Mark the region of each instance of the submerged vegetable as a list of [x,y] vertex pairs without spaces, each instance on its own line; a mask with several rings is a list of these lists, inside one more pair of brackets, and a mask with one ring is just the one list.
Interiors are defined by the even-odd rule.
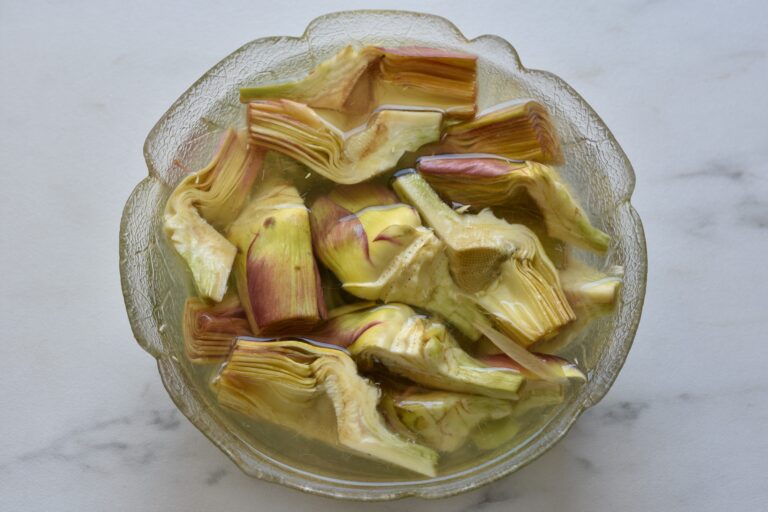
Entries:
[[362,299],[404,303],[429,310],[447,319],[471,340],[480,336],[476,325],[485,325],[487,321],[482,311],[469,301],[451,279],[442,243],[431,230],[422,226],[418,215],[412,207],[398,202],[396,196],[383,185],[363,184],[349,187],[335,187],[332,192],[316,199],[311,207],[313,241],[317,257],[338,277],[346,291]]
[[439,147],[441,153],[489,153],[516,160],[531,160],[547,164],[563,164],[563,157],[560,143],[547,111],[540,103],[530,100],[510,105],[480,115],[475,119],[448,127]]
[[372,368],[376,362],[391,372],[431,388],[467,392],[486,396],[513,399],[517,398],[517,391],[523,380],[519,372],[505,371],[490,367],[467,354],[447,331],[444,325],[416,313],[408,306],[396,303],[379,306],[368,303],[350,305],[330,312],[330,318],[319,332],[313,333],[312,337],[325,342],[344,345],[361,368]]
[[313,326],[326,316],[326,312],[318,270],[312,251],[309,214],[296,188],[279,178],[270,178],[260,183],[252,199],[229,228],[228,237],[239,248],[235,264],[235,276],[241,300],[254,333],[261,334],[279,333],[285,331],[300,332]]
[[440,156],[420,159],[417,166],[419,171],[437,191],[454,201],[473,205],[478,208],[509,205],[512,198],[522,190],[526,191],[539,207],[550,235],[591,250],[601,252],[607,249],[610,239],[608,235],[591,225],[588,217],[572,196],[554,168],[549,166],[530,161],[512,161],[490,155],[470,157]]
[[266,342],[239,339],[221,372],[213,384],[216,395],[221,404],[248,416],[277,424],[307,437],[349,449],[356,453],[393,464],[429,476],[434,476],[437,454],[430,449],[403,439],[389,430],[377,408],[379,396],[377,388],[358,374],[354,363],[346,353],[340,350],[318,347],[294,340]]
[[[368,47],[360,49],[348,45],[333,57],[318,64],[306,77],[301,80],[240,89],[240,101],[245,102],[262,99],[288,99],[306,104],[314,108],[326,108],[334,110],[343,110],[350,102],[350,98],[358,82],[362,80],[368,81],[367,77],[363,78],[367,73],[371,64],[381,58],[380,53]],[[366,90],[362,92],[366,100],[370,100],[370,91]]]
[[542,212],[535,202],[526,191],[522,190],[518,193],[513,195],[504,206],[495,206],[491,209],[495,215],[511,224],[522,224],[531,229],[540,241],[546,253],[556,268],[561,269],[565,268],[570,258],[569,244],[549,234]]
[[393,48],[367,47],[359,49],[348,45],[334,56],[318,64],[305,78],[295,81],[240,89],[240,99],[244,102],[266,99],[288,99],[306,104],[312,107],[354,113],[367,113],[381,105],[390,104],[405,106],[429,107],[443,110],[449,117],[466,118],[475,114],[476,80],[476,56],[458,52],[413,46]]
[[[404,434],[413,433],[419,442],[441,452],[452,452],[461,447],[477,427],[491,420],[497,420],[509,417],[514,408],[513,403],[503,400],[467,394],[442,391],[433,391],[415,388],[398,389],[387,387],[384,391],[381,407],[385,417],[395,430]],[[485,444],[492,444],[489,439]]]
[[251,334],[251,330],[245,313],[236,294],[228,293],[219,303],[211,305],[196,297],[189,297],[185,303],[182,324],[185,351],[189,359],[195,363],[211,363],[224,360],[229,353],[234,337]]
[[[600,310],[609,309],[614,306],[622,283],[621,278],[615,275],[608,275],[575,259],[567,268],[560,272],[560,275],[566,295],[573,306],[583,311]],[[624,271],[620,268],[616,268],[612,271],[618,275]]]
[[248,123],[251,142],[294,158],[315,172],[335,182],[344,184],[359,183],[391,169],[406,151],[413,151],[425,144],[439,138],[442,113],[431,111],[397,110],[380,110],[373,114],[366,125],[346,134],[320,116],[307,105],[286,100],[252,102],[248,106]]
[[219,302],[224,296],[236,249],[217,229],[222,229],[237,216],[248,197],[252,185],[261,170],[263,156],[261,152],[248,150],[245,139],[231,129],[226,132],[219,150],[207,167],[184,178],[172,193],[166,205],[164,217],[164,228],[176,250],[188,264],[200,295]]
[[548,367],[549,376],[544,378],[528,369],[515,360],[504,354],[483,356],[480,360],[492,367],[513,369],[521,372],[525,378],[524,383],[520,390],[520,397],[515,407],[515,415],[520,416],[533,409],[547,406],[556,405],[562,402],[569,387],[581,385],[586,381],[586,376],[576,365],[560,357],[540,353],[532,354]]
[[611,268],[612,275],[608,275],[577,260],[573,260],[560,274],[565,293],[577,316],[576,321],[567,327],[553,339],[536,344],[535,351],[553,354],[563,349],[576,339],[586,326],[596,319],[611,312],[616,305],[622,284],[621,275],[624,270],[620,267]]
[[573,312],[562,291],[556,269],[545,253],[537,237],[526,226],[509,224],[487,211],[474,215],[457,213],[444,203],[424,179],[415,172],[399,173],[393,185],[400,197],[417,208],[426,222],[431,226],[447,247],[451,273],[456,283],[472,294],[473,300],[485,310],[510,337],[525,346],[553,335],[562,327],[574,319]]
[[414,46],[393,48],[380,48],[384,56],[379,65],[379,82],[376,92],[377,104],[391,104],[435,107],[443,111],[447,116],[455,118],[468,118],[474,115],[476,108],[476,77],[477,57],[466,53]]

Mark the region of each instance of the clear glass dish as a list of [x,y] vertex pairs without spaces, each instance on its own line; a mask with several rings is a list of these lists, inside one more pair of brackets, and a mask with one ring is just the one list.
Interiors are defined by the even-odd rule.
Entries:
[[[532,461],[556,443],[585,409],[597,403],[605,395],[623,365],[639,323],[646,284],[646,248],[641,222],[630,201],[636,177],[626,156],[602,120],[572,88],[552,73],[524,68],[514,48],[505,40],[488,34],[468,41],[451,22],[433,15],[395,11],[354,11],[329,14],[311,22],[302,37],[271,37],[250,42],[222,60],[191,86],[168,110],[149,133],[143,150],[150,175],[137,185],[125,207],[120,232],[120,265],[123,293],[134,336],[141,346],[157,360],[162,381],[182,413],[249,475],[321,495],[362,500],[380,500],[416,496],[428,498],[449,496],[475,488],[508,474]],[[562,354],[577,361],[588,376],[588,383],[565,403],[551,411],[541,426],[513,444],[488,455],[470,467],[460,467],[434,478],[394,478],[372,480],[325,471],[320,463],[300,468],[270,448],[270,436],[280,434],[263,428],[255,433],[215,406],[215,400],[204,384],[206,375],[187,361],[183,353],[180,319],[185,298],[194,291],[191,279],[161,231],[161,215],[168,195],[187,169],[199,169],[207,162],[225,126],[243,126],[243,107],[238,100],[238,87],[299,77],[349,43],[387,46],[420,45],[470,52],[479,56],[479,109],[515,98],[534,98],[548,106],[562,140],[567,163],[560,172],[576,193],[595,224],[614,239],[608,254],[598,257],[585,253],[578,256],[602,269],[620,265],[626,270],[619,305],[612,315],[598,319]]]

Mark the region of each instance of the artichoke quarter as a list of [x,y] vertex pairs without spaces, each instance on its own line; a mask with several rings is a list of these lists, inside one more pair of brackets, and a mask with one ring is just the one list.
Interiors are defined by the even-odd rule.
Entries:
[[470,339],[477,339],[480,335],[476,325],[488,323],[483,313],[476,305],[466,299],[464,292],[456,286],[451,278],[443,244],[430,229],[423,227],[418,214],[413,207],[399,202],[396,196],[383,185],[366,183],[352,186],[337,186],[331,192],[316,199],[311,206],[313,244],[318,257],[340,280],[344,289],[357,297],[368,300],[380,300],[386,303],[399,302],[422,308],[448,319],[454,326]]
[[[406,436],[411,435],[419,442],[440,452],[452,452],[462,447],[474,432],[488,422],[509,422],[514,420],[510,417],[515,407],[514,403],[499,399],[456,392],[427,390],[414,387],[394,386],[388,385],[383,387],[383,395],[381,403],[382,412],[394,429]],[[499,444],[506,439],[498,439]]]
[[314,326],[326,316],[326,310],[318,269],[313,254],[310,231],[309,214],[297,189],[281,178],[272,177],[260,182],[250,201],[230,226],[227,234],[229,239],[237,248],[234,271],[238,292],[254,334],[263,335],[281,333],[287,330],[300,332]]
[[478,153],[494,154],[517,160],[531,160],[547,164],[562,164],[564,159],[559,139],[545,107],[536,101],[526,100],[495,107],[490,111],[479,114],[476,118],[450,126],[445,131],[445,135],[435,150],[439,153],[455,153],[459,154]]
[[200,296],[218,301],[223,300],[236,249],[219,231],[236,217],[247,200],[253,183],[262,170],[263,152],[248,149],[245,138],[229,128],[224,137],[219,150],[207,167],[185,177],[171,194],[166,205],[163,221],[165,230],[175,249],[188,264]]
[[182,326],[185,351],[189,359],[194,363],[202,364],[223,361],[228,356],[234,337],[252,334],[251,329],[244,310],[236,293],[228,292],[219,303],[211,304],[196,297],[190,297],[185,301]]
[[320,347],[296,340],[268,341],[255,341],[239,338],[227,361],[212,385],[218,401],[224,406],[252,418],[266,420],[298,433],[306,437],[344,448],[361,455],[393,464],[427,476],[434,476],[437,454],[431,449],[406,440],[389,430],[377,408],[379,393],[376,387],[358,374],[355,364],[344,350]]
[[316,173],[337,183],[350,184],[361,182],[392,169],[405,152],[415,150],[427,143],[439,139],[442,116],[441,112],[426,110],[383,109],[375,112],[363,126],[346,133],[323,118],[309,106],[288,99],[255,101],[248,104],[248,129],[251,143],[292,157]]
[[596,252],[606,251],[610,240],[609,236],[591,224],[587,215],[573,197],[554,167],[531,161],[513,161],[491,155],[474,155],[470,158],[450,156],[425,157],[419,160],[417,167],[421,175],[440,193],[453,201],[468,204],[478,208],[513,205],[519,192],[524,191],[533,199],[541,213],[549,235]]
[[332,57],[320,63],[307,75],[299,80],[240,89],[241,102],[270,99],[287,99],[305,104],[316,109],[324,109],[350,114],[367,115],[381,105],[391,104],[401,106],[427,107],[441,110],[448,117],[459,119],[471,118],[475,113],[477,61],[477,57],[466,53],[414,46],[387,48],[370,46],[361,48],[347,46]]
[[514,400],[524,379],[519,371],[490,367],[467,354],[450,334],[444,325],[423,315],[418,315],[407,305],[395,303],[380,305],[364,303],[337,308],[329,313],[329,320],[317,331],[311,334],[312,338],[325,342],[344,346],[358,365],[364,369],[372,369],[377,363],[385,367],[388,371],[430,388],[465,392],[480,395]]
[[399,172],[392,185],[402,200],[414,206],[446,246],[451,275],[458,285],[463,288],[471,299],[493,318],[499,327],[514,340],[524,346],[554,336],[559,329],[574,319],[574,314],[562,291],[557,272],[534,233],[524,225],[514,225],[496,217],[488,210],[477,215],[461,214],[449,208],[418,172]]

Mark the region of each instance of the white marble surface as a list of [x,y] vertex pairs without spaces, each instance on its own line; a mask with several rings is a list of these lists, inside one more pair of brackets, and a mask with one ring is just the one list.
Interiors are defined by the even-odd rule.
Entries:
[[209,2],[0,2],[0,230],[0,316],[2,367],[0,374],[0,511],[318,510],[529,511],[764,510],[768,499],[768,378],[768,308],[766,302],[768,235],[768,94],[768,4],[761,1],[695,1],[549,2],[378,2],[375,6],[416,9],[445,15],[470,36],[493,32],[512,41],[527,66],[554,71],[580,91],[610,126],[634,164],[639,179],[633,200],[645,223],[649,249],[650,277],[643,321],[624,370],[604,401],[585,414],[565,440],[522,472],[478,491],[438,502],[404,501],[366,506],[321,499],[247,478],[175,410],[163,389],[152,359],[133,342],[120,294],[118,271],[118,225],[123,203],[145,171],[141,148],[145,135],[167,106],[193,81],[219,59],[248,40],[274,34],[297,35],[316,14],[361,6],[359,1],[261,3],[254,0],[213,8]]

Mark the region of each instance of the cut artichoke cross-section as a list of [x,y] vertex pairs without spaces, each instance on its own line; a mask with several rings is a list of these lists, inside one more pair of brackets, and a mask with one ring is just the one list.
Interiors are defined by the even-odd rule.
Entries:
[[405,152],[414,151],[423,145],[439,138],[443,114],[435,111],[386,109],[375,112],[364,126],[346,133],[321,117],[310,106],[284,99],[251,102],[248,106],[248,122],[250,141],[256,145],[280,152],[297,160],[313,171],[337,183],[348,184],[359,183],[392,169]]
[[513,161],[490,155],[474,155],[470,158],[459,156],[444,156],[426,157],[419,160],[417,169],[435,189],[450,200],[480,208],[511,205],[519,192],[525,190],[535,202],[543,216],[547,231],[551,236],[597,252],[605,251],[610,241],[609,236],[591,224],[587,215],[571,194],[555,168],[531,161]]
[[[384,386],[381,408],[384,415],[395,430],[405,435],[414,435],[417,441],[440,452],[452,452],[463,446],[476,429],[490,421],[506,420],[513,421],[510,417],[515,407],[513,402],[487,397],[447,391],[437,391],[408,387]],[[500,445],[507,437],[495,440]],[[484,445],[489,445],[491,440],[486,440]]]
[[506,368],[520,372],[526,378],[520,389],[519,399],[515,406],[515,414],[519,416],[533,409],[554,405],[562,403],[569,388],[583,384],[586,380],[585,374],[574,364],[560,357],[556,356],[538,353],[529,354],[536,358],[547,367],[547,375],[543,376],[533,372],[505,354],[498,354],[479,357],[479,359],[490,366],[498,368]]
[[452,125],[445,130],[445,135],[434,150],[440,153],[487,153],[518,160],[531,160],[547,164],[562,164],[564,160],[559,140],[546,108],[536,101],[528,100],[505,105],[479,115],[474,119]]
[[383,105],[427,107],[439,110],[449,117],[459,119],[471,118],[476,110],[476,92],[477,57],[466,53],[414,46],[407,46],[395,48],[371,47],[356,48],[348,45],[334,56],[318,64],[305,78],[294,81],[240,89],[241,102],[270,99],[287,99],[305,104],[313,108],[337,111],[347,114],[368,114]]
[[188,358],[194,363],[212,363],[222,361],[228,356],[234,337],[252,334],[250,326],[237,294],[233,292],[228,292],[221,302],[212,305],[196,297],[189,297],[185,303],[182,326],[185,349]]
[[315,252],[322,262],[338,277],[346,291],[362,299],[404,303],[431,311],[447,319],[471,340],[480,336],[476,326],[489,324],[482,311],[465,297],[464,292],[457,287],[450,276],[444,246],[431,230],[422,226],[418,215],[412,207],[398,202],[397,197],[383,185],[366,183],[352,186],[337,186],[330,193],[316,199],[311,207],[312,230]]
[[198,291],[202,297],[220,301],[224,296],[236,249],[218,230],[222,229],[237,216],[248,198],[252,185],[262,168],[263,152],[248,150],[245,138],[231,129],[226,132],[219,150],[207,167],[185,177],[171,194],[166,205],[163,221],[165,230],[175,249],[188,264]]
[[467,354],[459,345],[442,324],[422,315],[418,315],[407,305],[394,303],[376,306],[368,303],[339,308],[330,312],[328,321],[311,336],[321,341],[345,346],[353,358],[361,368],[372,369],[376,363],[383,365],[389,371],[431,388],[458,391],[499,398],[515,399],[523,380],[519,372],[490,367]]
[[314,346],[300,341],[290,340],[262,342],[242,338],[237,341],[229,358],[212,385],[220,403],[249,417],[266,420],[310,438],[346,448],[361,455],[387,462],[429,476],[434,476],[437,454],[431,449],[406,440],[389,430],[377,408],[379,393],[376,387],[358,374],[355,362],[342,350]]
[[485,310],[508,335],[524,346],[554,335],[562,327],[574,319],[574,314],[563,293],[557,272],[534,233],[524,225],[512,225],[496,217],[488,210],[477,215],[461,214],[449,208],[418,172],[399,172],[394,181],[394,189],[404,201],[414,206],[447,247],[451,274],[458,285],[462,286],[472,299]]

